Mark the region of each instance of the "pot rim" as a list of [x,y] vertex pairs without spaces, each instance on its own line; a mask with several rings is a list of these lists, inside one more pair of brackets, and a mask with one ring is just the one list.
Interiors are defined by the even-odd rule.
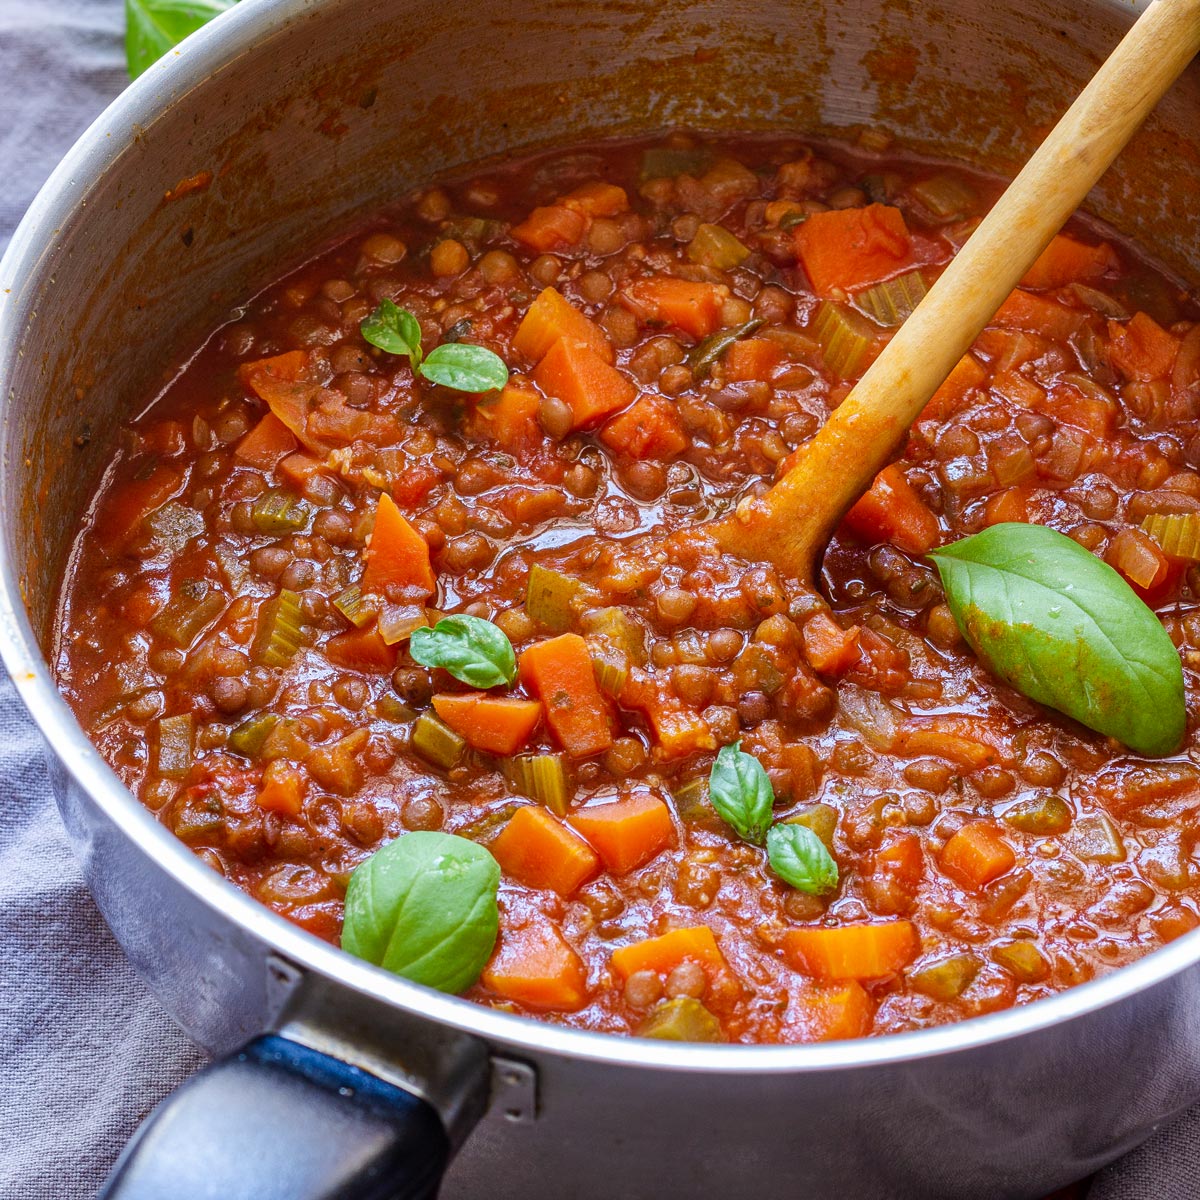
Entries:
[[[1031,1004],[931,1029],[827,1044],[747,1046],[676,1044],[576,1030],[498,1011],[420,986],[357,959],[293,925],[212,871],[135,799],[94,748],[57,689],[25,611],[18,574],[5,528],[0,527],[0,657],[41,733],[71,776],[115,825],[198,899],[298,966],[377,1001],[502,1046],[535,1054],[555,1054],[614,1066],[724,1074],[802,1074],[912,1061],[989,1045],[1077,1019],[1157,985],[1200,961],[1200,930],[1193,931],[1126,967]],[[134,81],[79,138],[39,192],[18,227],[0,264],[0,406],[16,403],[9,380],[20,348],[25,296],[36,292],[53,265],[55,239],[78,215],[93,187],[174,99],[185,95],[287,24],[313,17],[326,0],[260,0],[231,8]],[[12,419],[0,408],[0,421]]]

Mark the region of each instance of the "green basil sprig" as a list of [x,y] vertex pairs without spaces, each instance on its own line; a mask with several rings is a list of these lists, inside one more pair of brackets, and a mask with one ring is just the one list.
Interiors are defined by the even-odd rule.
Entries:
[[128,72],[131,79],[136,78],[176,45],[209,21],[231,7],[237,0],[125,0],[126,33],[125,42]]
[[514,650],[507,636],[494,624],[482,618],[461,614],[443,618],[433,628],[421,627],[412,632],[409,647],[412,658],[422,666],[445,668],[454,678],[473,687],[484,689],[512,684],[516,675],[516,660]]
[[1187,725],[1180,656],[1159,620],[1114,570],[1070,538],[1042,526],[1004,522],[932,553],[945,589],[948,604],[965,639],[992,673],[1030,698],[1055,709],[1145,755],[1163,756],[1177,750]]
[[768,861],[772,870],[787,883],[803,892],[816,895],[827,893],[836,889],[839,877],[837,864],[818,835],[804,825],[784,822],[775,824],[768,832],[766,840]]
[[709,785],[710,801],[717,812],[742,838],[757,844],[762,843],[771,824],[774,800],[773,788],[765,770],[755,757],[741,750],[739,741],[721,748],[710,772]]
[[480,393],[501,389],[508,381],[508,369],[500,357],[484,347],[457,341],[444,342],[425,356],[421,344],[421,329],[415,315],[385,298],[361,324],[360,329],[365,340],[388,353],[407,356],[413,370],[436,384],[469,393]]
[[456,835],[424,831],[405,834],[377,851],[354,870],[347,889],[342,947],[352,954],[406,978],[446,992],[459,993],[474,984],[490,956],[497,938],[499,918],[497,899],[500,866],[484,847]]

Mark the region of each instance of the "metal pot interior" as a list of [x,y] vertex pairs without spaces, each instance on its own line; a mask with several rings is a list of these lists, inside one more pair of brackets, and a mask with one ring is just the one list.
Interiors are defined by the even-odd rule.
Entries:
[[[181,359],[238,304],[391,199],[442,170],[527,146],[678,126],[831,132],[868,124],[891,130],[907,145],[1006,171],[1019,163],[1130,22],[1130,5],[1111,0],[1062,4],[1048,0],[933,0],[667,0],[657,3],[479,0],[465,22],[406,0],[383,13],[372,0],[275,0],[217,23],[201,59],[186,53],[149,72],[126,99],[127,123],[104,119],[87,134],[73,164],[82,180],[57,180],[63,219],[50,243],[32,248],[40,266],[3,298],[18,350],[5,389],[3,494],[8,537],[33,627],[46,650],[51,646],[55,594],[72,537],[112,448],[119,424],[151,396]],[[1186,278],[1200,273],[1200,71],[1193,67],[1093,196],[1092,211],[1147,246]]]

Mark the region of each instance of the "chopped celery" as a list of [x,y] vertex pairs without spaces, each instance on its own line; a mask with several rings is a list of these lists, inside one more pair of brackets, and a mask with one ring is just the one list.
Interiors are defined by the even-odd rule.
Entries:
[[490,841],[511,818],[520,806],[513,803],[506,803],[501,807],[486,813],[456,830],[456,835],[478,842]]
[[255,503],[252,509],[251,519],[255,529],[264,534],[278,534],[297,531],[306,527],[310,516],[308,506],[288,492],[272,489],[262,494]]
[[279,721],[279,717],[272,713],[259,713],[246,719],[231,731],[226,744],[230,750],[253,760],[258,757],[268,737]]
[[978,973],[981,965],[974,955],[964,953],[955,955],[912,970],[908,974],[908,979],[914,989],[934,999],[945,1001],[955,999],[963,993]]
[[332,599],[332,603],[341,615],[355,627],[364,628],[369,625],[376,615],[376,609],[372,606],[365,604],[361,588],[357,583],[344,590]]
[[1078,819],[1064,841],[1068,849],[1081,860],[1087,862],[1115,863],[1125,861],[1127,854],[1122,838],[1109,818],[1103,814],[1096,814]]
[[147,518],[146,523],[152,533],[157,548],[172,554],[180,552],[191,538],[203,533],[205,526],[204,516],[192,508],[177,501],[170,501]]
[[170,779],[183,779],[192,767],[193,753],[194,721],[191,713],[160,719],[158,723],[157,749],[155,767],[158,774]]
[[833,841],[838,821],[838,811],[834,806],[820,802],[805,805],[795,812],[784,818],[785,823],[803,825],[809,829],[825,844],[827,849],[833,850]]
[[646,150],[643,155],[640,176],[642,182],[659,178],[674,178],[685,173],[696,176],[702,173],[712,164],[714,156],[710,150],[703,148],[685,148],[655,147]]
[[384,642],[389,645],[394,645],[409,638],[415,629],[430,625],[424,605],[398,605],[386,604],[379,616],[377,628]]
[[1191,512],[1179,514],[1151,513],[1144,518],[1141,527],[1162,549],[1165,553],[1173,557],[1193,562],[1200,562],[1200,513]]
[[758,329],[764,323],[762,318],[755,318],[735,328],[721,330],[705,338],[692,349],[688,356],[687,361],[695,379],[700,380],[707,376],[713,366],[735,342]]
[[284,718],[279,720],[272,726],[259,749],[258,756],[264,762],[285,759],[301,763],[311,752],[312,746],[304,735],[299,721],[293,718]]
[[172,642],[180,648],[187,649],[203,629],[222,612],[225,606],[225,597],[217,588],[202,580],[186,580],[165,607],[150,623],[151,630],[156,634]]
[[389,693],[378,698],[373,705],[373,710],[376,717],[381,720],[393,723],[407,723],[416,719],[417,711],[405,703],[396,696]]
[[1061,796],[1047,794],[1018,801],[1003,813],[1003,820],[1013,828],[1021,832],[1039,836],[1049,836],[1064,833],[1070,828],[1073,815],[1070,805]]
[[481,243],[491,240],[505,233],[507,228],[503,221],[475,216],[452,217],[442,225],[438,240],[453,239],[463,243],[470,249],[477,249]]
[[718,1042],[722,1040],[721,1026],[718,1020],[700,1001],[688,996],[682,996],[659,1003],[638,1029],[638,1036],[680,1042]]
[[287,667],[301,648],[303,617],[300,606],[300,596],[295,592],[284,588],[276,597],[265,602],[260,609],[256,634],[251,647],[251,658],[257,664],[272,667]]
[[581,623],[585,633],[602,638],[624,653],[631,664],[644,667],[647,661],[646,631],[639,621],[622,608],[613,606],[591,610],[585,614]]
[[619,652],[592,652],[592,664],[597,683],[601,690],[613,698],[618,697],[628,678],[629,671],[628,664]]
[[880,332],[880,328],[865,316],[851,309],[840,306],[830,301],[823,301],[819,306],[813,329],[823,351],[826,365],[838,380],[848,380],[859,372],[869,351]]
[[882,325],[888,327],[901,325],[916,308],[928,290],[921,272],[914,270],[884,281],[858,294],[855,298],[855,303]]
[[997,946],[991,952],[992,959],[1012,974],[1021,983],[1031,984],[1039,982],[1049,975],[1050,967],[1044,956],[1033,941],[1021,940]]
[[720,270],[727,270],[739,265],[747,259],[751,252],[738,238],[720,225],[703,223],[698,228],[686,251],[688,257],[693,263]]
[[551,753],[521,754],[506,761],[505,774],[512,786],[522,794],[542,804],[557,816],[565,816],[570,798],[564,755]]
[[721,830],[725,828],[724,823],[712,806],[709,798],[708,777],[691,779],[677,787],[673,792],[676,811],[683,822],[691,827],[712,830]]
[[411,734],[411,748],[428,762],[447,771],[458,763],[466,750],[466,741],[430,712],[424,712],[415,721]]
[[580,590],[580,582],[555,570],[535,564],[531,568],[527,587],[526,608],[528,615],[534,622],[555,633],[565,632],[572,623],[572,602]]
[[964,215],[977,204],[978,198],[974,190],[954,175],[938,174],[910,186],[911,193],[936,217],[947,220]]

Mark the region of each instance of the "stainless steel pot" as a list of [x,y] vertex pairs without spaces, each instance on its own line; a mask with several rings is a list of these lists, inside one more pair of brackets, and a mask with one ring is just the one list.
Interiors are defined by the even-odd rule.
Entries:
[[[51,770],[61,811],[99,905],[137,968],[186,1030],[218,1057],[273,1031],[169,1100],[120,1167],[110,1194],[123,1197],[279,1197],[427,1195],[447,1153],[457,1150],[442,1195],[493,1200],[632,1197],[1031,1197],[1085,1174],[1140,1141],[1153,1125],[1200,1095],[1200,932],[1135,965],[1045,1002],[949,1027],[882,1039],[803,1047],[676,1046],[577,1033],[492,1012],[389,976],[299,931],[223,882],[142,810],[92,748],[54,688],[46,659],[66,552],[123,416],[164,378],[164,367],[252,292],[389,198],[441,168],[536,142],[673,125],[826,130],[867,122],[893,129],[907,141],[1003,168],[1014,166],[1133,19],[1137,5],[1101,0],[826,0],[480,0],[454,14],[409,0],[257,0],[237,6],[136,83],[80,140],[33,205],[0,268],[0,652],[55,755]],[[1193,68],[1094,197],[1093,210],[1148,244],[1183,274],[1200,275],[1200,71]]]

